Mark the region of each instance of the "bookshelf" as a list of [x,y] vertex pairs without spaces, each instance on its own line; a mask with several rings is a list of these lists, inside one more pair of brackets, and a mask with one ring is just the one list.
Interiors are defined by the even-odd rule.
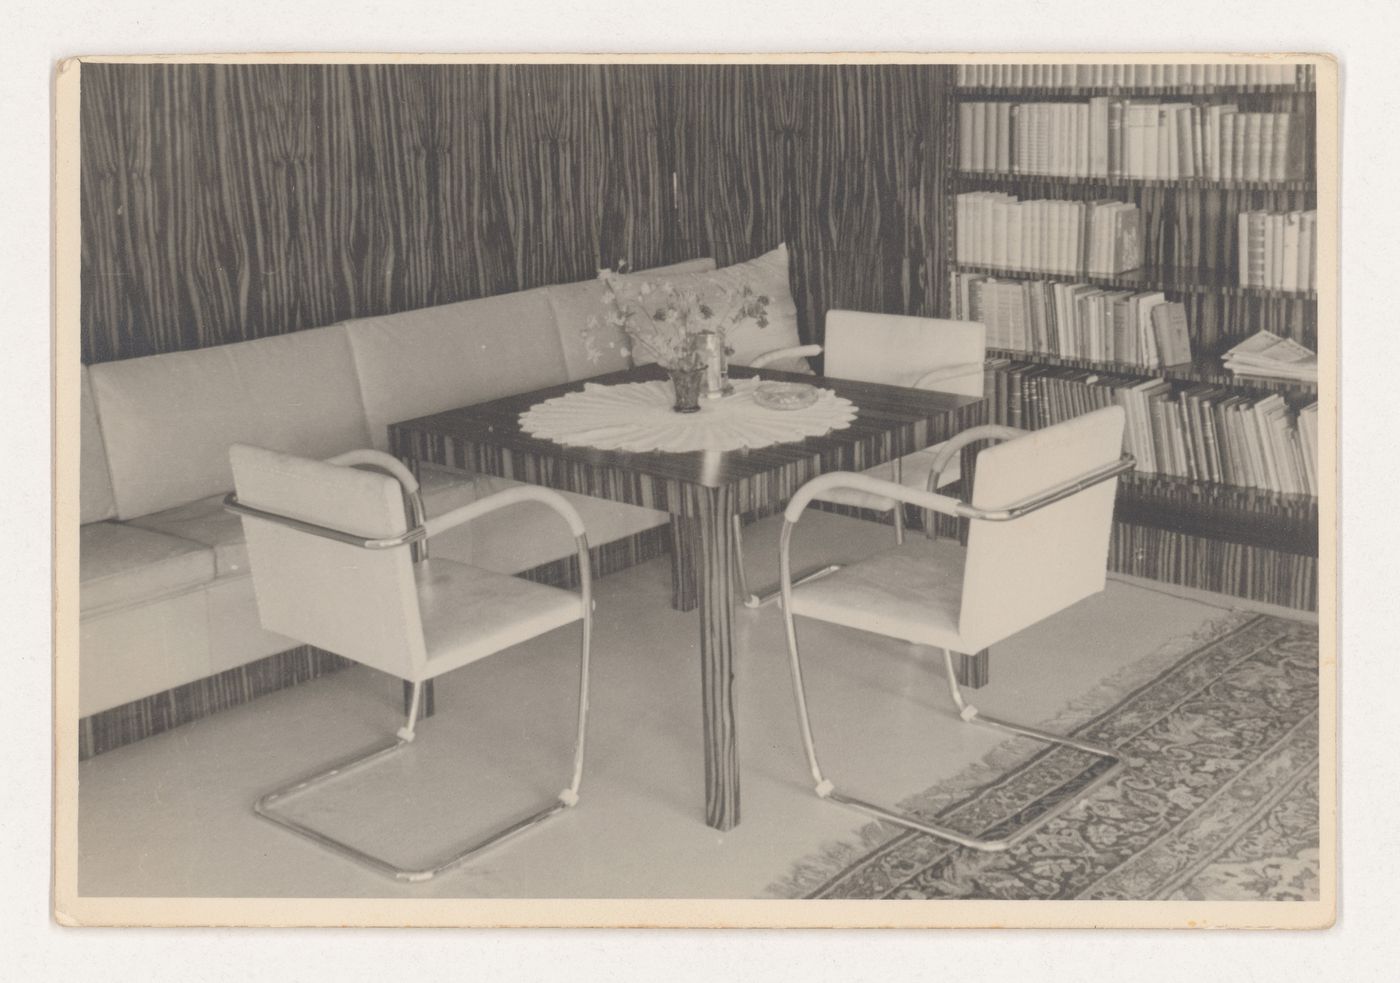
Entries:
[[[949,215],[959,216],[957,195],[993,191],[1022,201],[1127,202],[1141,213],[1141,263],[1132,271],[1106,275],[960,262],[955,222],[945,237],[946,268],[952,276],[979,275],[999,281],[1082,284],[1108,291],[1159,292],[1185,308],[1193,359],[1167,368],[994,347],[988,351],[990,414],[996,422],[1033,427],[1085,411],[1106,395],[1098,387],[1162,380],[1168,402],[1204,392],[1214,400],[1282,398],[1289,418],[1318,398],[1315,384],[1235,377],[1220,364],[1221,353],[1262,329],[1317,349],[1317,294],[1310,286],[1292,289],[1241,285],[1239,215],[1248,212],[1296,212],[1316,209],[1314,84],[1306,65],[1285,74],[1278,65],[1265,83],[1204,84],[1201,70],[1171,65],[1151,77],[1152,84],[1081,84],[1121,77],[1123,66],[1069,68],[1015,84],[974,84],[1011,67],[966,66],[954,91],[945,162],[948,172]],[[1102,97],[1186,105],[1204,119],[1212,106],[1234,106],[1240,114],[1288,115],[1302,153],[1284,178],[1275,180],[1188,176],[1146,177],[1083,173],[1065,174],[960,168],[972,155],[962,143],[971,136],[963,103],[1074,104]],[[1193,464],[1191,476],[1146,470],[1132,473],[1121,481],[1109,563],[1115,571],[1307,610],[1316,610],[1318,506],[1316,496],[1208,479]],[[1081,129],[1052,132],[1050,138],[1089,139]],[[959,300],[954,288],[943,316],[968,316],[950,310]],[[1006,156],[1018,163],[1014,141]]]

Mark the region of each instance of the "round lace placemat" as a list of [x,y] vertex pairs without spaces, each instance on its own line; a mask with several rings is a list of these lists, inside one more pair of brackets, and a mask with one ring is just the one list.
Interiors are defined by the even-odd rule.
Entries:
[[818,389],[819,398],[813,405],[795,410],[771,410],[756,404],[753,397],[754,380],[735,381],[735,394],[719,399],[702,399],[700,412],[685,414],[673,412],[674,393],[669,381],[653,381],[607,386],[588,383],[583,390],[541,402],[520,415],[521,427],[529,434],[569,446],[584,446],[607,450],[680,452],[695,451],[720,451],[771,446],[846,428],[858,413],[854,404],[826,389]]

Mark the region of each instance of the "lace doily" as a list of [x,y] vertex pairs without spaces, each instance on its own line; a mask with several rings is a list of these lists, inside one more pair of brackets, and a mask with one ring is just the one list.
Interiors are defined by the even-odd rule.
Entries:
[[858,412],[853,403],[822,388],[815,404],[798,410],[770,410],[756,404],[753,397],[754,380],[735,381],[735,394],[719,399],[701,399],[701,411],[687,414],[673,412],[674,395],[669,381],[651,381],[608,386],[588,383],[583,390],[541,402],[520,415],[521,428],[531,435],[566,445],[610,450],[683,452],[692,451],[719,451],[764,447],[803,439],[848,427]]

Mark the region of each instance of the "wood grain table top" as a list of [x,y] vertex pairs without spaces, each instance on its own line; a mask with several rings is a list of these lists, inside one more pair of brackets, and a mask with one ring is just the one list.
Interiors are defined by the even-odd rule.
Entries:
[[[665,372],[654,364],[489,401],[394,424],[398,432],[428,434],[557,458],[594,467],[623,469],[661,480],[718,488],[782,469],[788,465],[820,458],[823,471],[838,465],[854,445],[863,445],[862,460],[871,465],[930,444],[929,429],[944,430],[948,418],[959,410],[981,402],[975,398],[886,385],[762,370],[764,379],[809,383],[828,388],[858,407],[858,414],[847,428],[819,436],[763,448],[715,452],[632,452],[567,446],[523,432],[519,424],[520,414],[544,400],[583,388],[586,383],[608,385],[667,378]],[[760,373],[737,366],[730,374],[743,379]]]

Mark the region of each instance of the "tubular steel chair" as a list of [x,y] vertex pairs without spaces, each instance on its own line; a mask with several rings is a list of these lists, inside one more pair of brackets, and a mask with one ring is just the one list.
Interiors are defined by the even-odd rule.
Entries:
[[[972,503],[852,473],[838,472],[818,476],[800,489],[786,509],[780,544],[781,591],[792,678],[802,738],[817,795],[895,823],[975,849],[994,851],[1008,848],[1075,801],[1073,796],[1033,821],[995,839],[987,839],[904,815],[838,791],[819,765],[806,700],[795,625],[796,616],[829,622],[941,650],[952,701],[962,719],[1101,756],[1110,766],[1082,789],[1081,795],[1107,779],[1122,765],[1117,753],[1107,748],[983,715],[964,698],[955,674],[952,652],[976,653],[1104,588],[1109,536],[1118,475],[1132,468],[1132,458],[1122,455],[1124,411],[1115,405],[983,450],[978,457]],[[964,562],[941,567],[899,546],[804,585],[794,585],[790,565],[790,538],[809,502],[837,488],[851,488],[971,521]],[[950,440],[942,453],[949,457],[971,442],[1016,435],[1002,427],[976,427]]]
[[[376,450],[354,451],[323,462],[238,444],[230,450],[236,490],[226,500],[226,507],[243,517],[261,622],[266,628],[402,678],[413,685],[407,720],[392,742],[262,797],[255,806],[256,813],[357,861],[406,881],[424,881],[578,803],[586,734],[592,605],[588,547],[583,523],[572,506],[554,491],[522,485],[425,520],[415,477],[399,460]],[[281,804],[335,777],[385,759],[413,741],[424,682],[576,620],[582,622],[578,716],[572,772],[568,785],[545,807],[420,869],[404,869],[310,827],[278,810]],[[527,501],[539,501],[557,512],[576,537],[581,584],[579,594],[427,556],[427,539],[493,511]]]
[[[979,397],[983,395],[985,328],[981,323],[831,309],[826,316],[825,373],[834,377]],[[832,487],[818,496],[821,501],[892,514],[896,545],[904,542],[904,508],[895,498],[848,487]],[[865,473],[913,488],[923,488],[941,445],[935,445],[870,469]],[[777,599],[777,590],[762,594],[750,591],[742,555],[742,520],[734,518],[737,580],[746,607],[758,607]],[[818,345],[767,353],[751,363],[756,368],[775,359],[823,351]],[[800,575],[799,583],[827,575],[840,568],[830,564]],[[941,483],[945,485],[959,479],[956,457],[944,468]]]

